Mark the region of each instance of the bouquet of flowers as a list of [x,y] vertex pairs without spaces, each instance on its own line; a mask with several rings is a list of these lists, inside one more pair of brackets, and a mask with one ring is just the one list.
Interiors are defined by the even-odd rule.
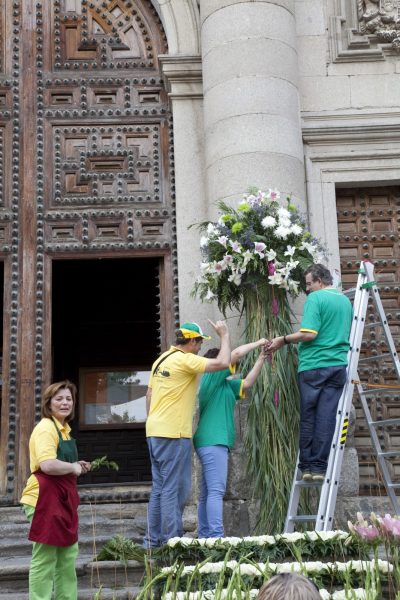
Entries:
[[321,244],[312,237],[296,207],[288,197],[286,207],[280,204],[280,192],[271,189],[267,193],[260,191],[245,196],[235,209],[222,202],[218,204],[221,214],[217,223],[207,222],[200,225],[205,235],[201,237],[200,243],[205,260],[200,264],[201,274],[195,284],[194,292],[203,300],[209,301],[216,300],[220,308],[224,313],[227,307],[239,309],[247,288],[271,286],[285,290],[294,298],[305,288],[302,275],[307,267],[322,260],[324,256]]
[[[286,199],[285,206],[281,204],[280,194],[276,189],[267,192],[257,191],[244,196],[236,208],[219,202],[220,215],[217,222],[205,222],[200,225],[203,235],[200,242],[203,255],[200,275],[195,283],[193,293],[206,301],[215,301],[224,315],[229,307],[246,312],[246,341],[253,341],[262,337],[272,338],[290,333],[292,314],[288,299],[304,291],[304,269],[324,258],[324,249],[307,229],[304,221],[290,197]],[[297,353],[294,345],[287,345],[266,364],[252,389],[252,398],[247,415],[246,440],[247,470],[253,481],[255,495],[260,501],[259,529],[263,532],[279,533],[285,518],[298,445],[297,434],[299,395],[297,383]],[[253,358],[248,355],[243,361],[242,368],[245,372],[250,368]]]

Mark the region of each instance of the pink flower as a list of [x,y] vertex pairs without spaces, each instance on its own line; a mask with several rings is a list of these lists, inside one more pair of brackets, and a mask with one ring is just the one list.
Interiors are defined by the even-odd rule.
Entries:
[[392,517],[388,514],[386,514],[385,517],[377,517],[380,527],[383,533],[387,535],[392,535],[393,537],[400,538],[400,521]]
[[277,388],[274,393],[274,399],[275,407],[278,408],[279,404],[280,397],[279,395],[279,391]]
[[276,270],[275,265],[273,261],[269,261],[268,264],[268,274],[270,275],[274,275]]

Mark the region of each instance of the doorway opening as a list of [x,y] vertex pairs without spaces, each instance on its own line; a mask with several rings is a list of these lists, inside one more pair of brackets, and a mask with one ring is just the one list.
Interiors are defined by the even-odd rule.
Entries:
[[53,261],[52,285],[52,347],[53,381],[69,379],[78,386],[78,401],[72,426],[73,434],[77,441],[80,459],[91,460],[105,455],[119,465],[119,471],[96,471],[81,478],[79,483],[92,484],[138,483],[152,480],[145,436],[145,395],[151,366],[159,351],[159,258],[127,258],[123,259],[82,259]]

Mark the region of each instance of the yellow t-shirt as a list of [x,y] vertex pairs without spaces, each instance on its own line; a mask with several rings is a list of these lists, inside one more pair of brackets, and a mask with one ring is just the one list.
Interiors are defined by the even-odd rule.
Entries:
[[[31,435],[29,443],[30,461],[31,474],[38,470],[42,461],[56,459],[59,440],[59,436],[57,432],[53,421],[49,418],[43,418],[35,427]],[[36,477],[32,474],[29,478],[22,494],[20,502],[31,506],[36,507],[39,494],[39,485]],[[55,422],[64,440],[69,440],[71,428],[66,422],[63,426],[56,418]]]
[[197,386],[197,375],[205,372],[207,359],[191,353],[186,353],[178,350],[166,358],[154,373],[155,368],[160,359],[177,349],[173,345],[169,350],[158,358],[153,365],[149,386],[152,390],[150,409],[146,424],[146,436],[177,438],[183,437],[192,438],[192,424]]

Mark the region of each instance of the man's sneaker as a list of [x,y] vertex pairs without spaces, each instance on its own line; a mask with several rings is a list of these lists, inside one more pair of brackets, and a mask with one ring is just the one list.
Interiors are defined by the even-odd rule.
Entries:
[[313,479],[313,477],[310,471],[304,471],[302,475],[302,480],[307,482],[308,481],[312,481]]
[[311,476],[312,481],[317,482],[323,482],[325,478],[325,473],[312,473]]

